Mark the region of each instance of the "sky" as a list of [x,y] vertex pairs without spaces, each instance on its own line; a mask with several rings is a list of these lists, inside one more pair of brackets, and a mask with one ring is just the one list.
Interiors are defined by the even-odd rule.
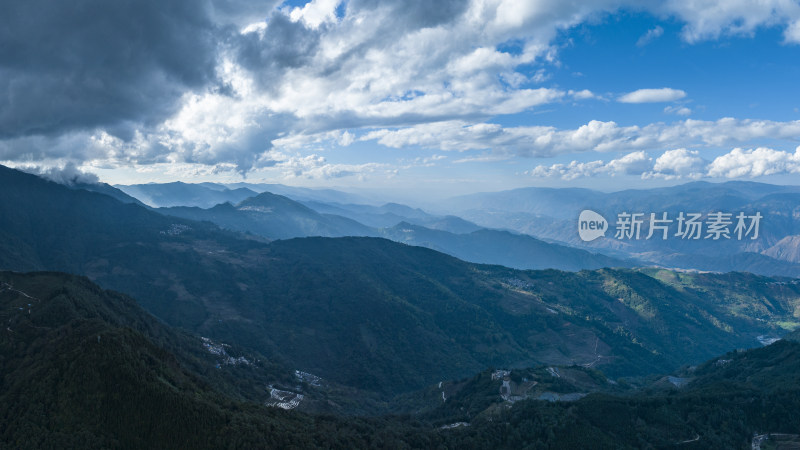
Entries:
[[442,196],[534,186],[581,186],[605,191],[662,186],[695,181],[751,180],[779,184],[800,183],[800,0],[708,0],[626,1],[506,0],[422,1],[338,0],[288,1],[214,0],[9,0],[0,5],[0,164],[51,173],[79,173],[113,184],[180,181],[263,182],[302,186],[401,192],[419,196]]

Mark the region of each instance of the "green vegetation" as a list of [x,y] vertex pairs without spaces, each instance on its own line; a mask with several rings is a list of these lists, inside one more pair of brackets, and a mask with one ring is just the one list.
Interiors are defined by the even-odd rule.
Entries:
[[[264,407],[258,399],[245,400],[235,385],[270,372],[271,368],[257,363],[249,373],[214,368],[215,356],[203,349],[200,338],[174,331],[140,309],[132,299],[97,287],[85,278],[55,273],[16,274],[0,272],[0,318],[7,327],[0,334],[0,447],[22,448],[562,448],[660,448],[677,446],[693,448],[749,448],[754,433],[799,433],[795,412],[800,408],[800,345],[797,332],[765,348],[725,354],[679,374],[689,381],[685,388],[664,387],[652,378],[637,382],[641,389],[627,383],[612,383],[597,371],[579,367],[512,369],[505,378],[526,388],[530,399],[544,392],[582,392],[590,395],[576,401],[519,400],[512,404],[500,398],[500,381],[488,370],[463,381],[438,383],[421,392],[398,397],[394,407],[416,405],[404,416],[354,417],[309,414]],[[461,421],[470,425],[446,430],[440,426]],[[447,391],[446,402],[438,393]]]
[[296,369],[312,373],[341,386],[374,392],[383,403],[398,393],[414,391],[442,380],[466,378],[487,368],[577,364],[599,369],[612,378],[668,372],[687,364],[694,364],[732,349],[759,346],[758,336],[778,337],[787,331],[779,324],[796,321],[800,287],[790,281],[743,274],[676,274],[669,278],[657,270],[525,271],[467,263],[434,251],[373,238],[306,238],[268,243],[222,230],[210,224],[163,216],[134,204],[124,204],[104,195],[64,187],[18,171],[0,168],[0,268],[10,270],[57,270],[85,275],[100,285],[133,296],[145,309],[171,326],[226,343],[288,372]]
[[[430,440],[422,433],[408,435],[404,429],[417,429],[420,425],[407,420],[397,420],[397,427],[384,427],[385,419],[343,421],[331,416],[311,416],[269,408],[238,399],[232,378],[224,376],[225,370],[215,369],[213,355],[203,350],[200,339],[174,332],[143,311],[129,298],[100,289],[84,278],[55,273],[27,274],[0,273],[0,316],[5,326],[0,338],[0,448],[266,448],[395,447],[401,444],[424,448]],[[241,383],[270,369],[259,365],[254,372],[238,373],[235,381]]]

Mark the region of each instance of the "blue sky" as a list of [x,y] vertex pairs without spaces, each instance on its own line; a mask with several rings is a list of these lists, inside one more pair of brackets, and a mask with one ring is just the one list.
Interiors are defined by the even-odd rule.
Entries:
[[[774,120],[794,120],[798,118],[798,97],[797,82],[800,77],[800,47],[782,44],[781,27],[757,28],[752,35],[729,37],[690,44],[681,39],[682,24],[674,20],[660,20],[648,14],[622,13],[606,17],[599,25],[584,24],[569,30],[559,39],[565,46],[560,53],[563,68],[554,72],[554,82],[575,89],[589,89],[595,92],[612,94],[642,88],[665,86],[685,90],[688,97],[676,103],[693,109],[690,117],[703,120],[714,120],[724,116],[770,118]],[[611,103],[580,113],[578,120],[586,121],[604,116],[623,124],[636,124],[642,121],[674,120],[674,116],[665,115],[662,103],[644,104],[633,108],[626,104]],[[649,40],[644,38],[653,30],[662,30]],[[574,77],[576,71],[583,75]]]
[[604,190],[668,185],[700,179],[714,181],[741,179],[796,185],[800,168],[800,4],[796,0],[631,2],[603,0],[572,3],[554,0],[418,1],[319,0],[286,3],[243,0],[127,0],[104,6],[100,0],[80,0],[81,6],[39,0],[4,7],[5,33],[0,34],[0,99],[10,107],[0,114],[0,163],[38,169],[74,166],[109,183],[242,181],[366,189],[430,196],[534,186],[581,186]]

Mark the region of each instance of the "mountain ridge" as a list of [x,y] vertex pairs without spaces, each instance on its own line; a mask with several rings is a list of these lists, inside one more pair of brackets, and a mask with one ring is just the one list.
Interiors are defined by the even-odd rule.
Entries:
[[[461,377],[492,365],[593,364],[613,375],[660,372],[734,348],[759,345],[756,336],[786,333],[780,324],[795,326],[793,302],[800,296],[795,285],[772,285],[776,280],[745,275],[677,274],[672,272],[603,270],[590,272],[526,271],[467,263],[435,251],[374,238],[301,238],[270,243],[221,230],[213,225],[167,217],[136,205],[126,205],[100,194],[74,190],[6,169],[0,171],[0,183],[7,195],[0,202],[0,223],[6,239],[0,240],[0,268],[18,270],[64,270],[86,275],[102,286],[133,295],[150,312],[166,322],[221,342],[237,344],[263,356],[344,385],[358,386],[383,394],[412,390],[441,379]],[[751,294],[724,296],[737,292],[737,283],[752,283]],[[704,327],[704,346],[694,343]],[[686,342],[686,349],[674,349],[674,342]],[[766,308],[763,300],[780,307]]]
[[[488,369],[461,380],[447,380],[395,399],[393,408],[409,408],[409,414],[366,417],[303,413],[265,406],[261,401],[243,401],[207,382],[203,369],[213,374],[227,371],[212,367],[215,353],[201,349],[202,340],[178,334],[141,310],[132,299],[99,288],[84,277],[58,273],[0,273],[0,317],[9,327],[0,332],[0,367],[5,375],[0,381],[0,403],[5,411],[0,417],[0,442],[19,449],[50,447],[213,448],[226,447],[257,448],[342,448],[519,448],[527,445],[585,448],[586,441],[599,448],[637,448],[644,444],[659,447],[682,445],[722,448],[746,447],[767,435],[773,440],[798,438],[793,412],[800,407],[800,386],[796,376],[800,355],[797,331],[766,347],[717,355],[693,367],[684,367],[671,375],[615,381],[592,369],[575,366],[543,366],[507,370]],[[197,357],[186,356],[187,347],[174,341],[189,342]]]

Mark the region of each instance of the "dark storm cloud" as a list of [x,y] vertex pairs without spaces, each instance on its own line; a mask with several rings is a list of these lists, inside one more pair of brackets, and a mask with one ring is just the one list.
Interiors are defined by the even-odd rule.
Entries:
[[305,66],[310,62],[319,45],[320,35],[319,31],[307,29],[301,22],[293,22],[283,14],[277,13],[270,17],[264,34],[253,32],[236,37],[237,59],[242,66],[257,75],[262,84],[267,87],[275,83],[287,69]]
[[434,27],[452,21],[463,13],[470,4],[465,0],[404,0],[396,1],[374,0],[351,0],[347,5],[348,9],[352,8],[356,10],[374,10],[380,8],[391,8],[391,22],[385,24],[389,27],[405,31],[422,28]]
[[217,23],[224,24],[234,24],[240,27],[248,25],[252,23],[264,20],[268,17],[271,11],[283,1],[280,0],[212,0],[212,15]]
[[175,111],[177,99],[188,89],[200,89],[214,82],[217,30],[209,18],[209,10],[204,2],[195,0],[11,0],[0,2],[0,105],[0,139],[34,135],[55,135],[76,130],[104,127],[122,137],[130,137],[129,124],[156,124]]

